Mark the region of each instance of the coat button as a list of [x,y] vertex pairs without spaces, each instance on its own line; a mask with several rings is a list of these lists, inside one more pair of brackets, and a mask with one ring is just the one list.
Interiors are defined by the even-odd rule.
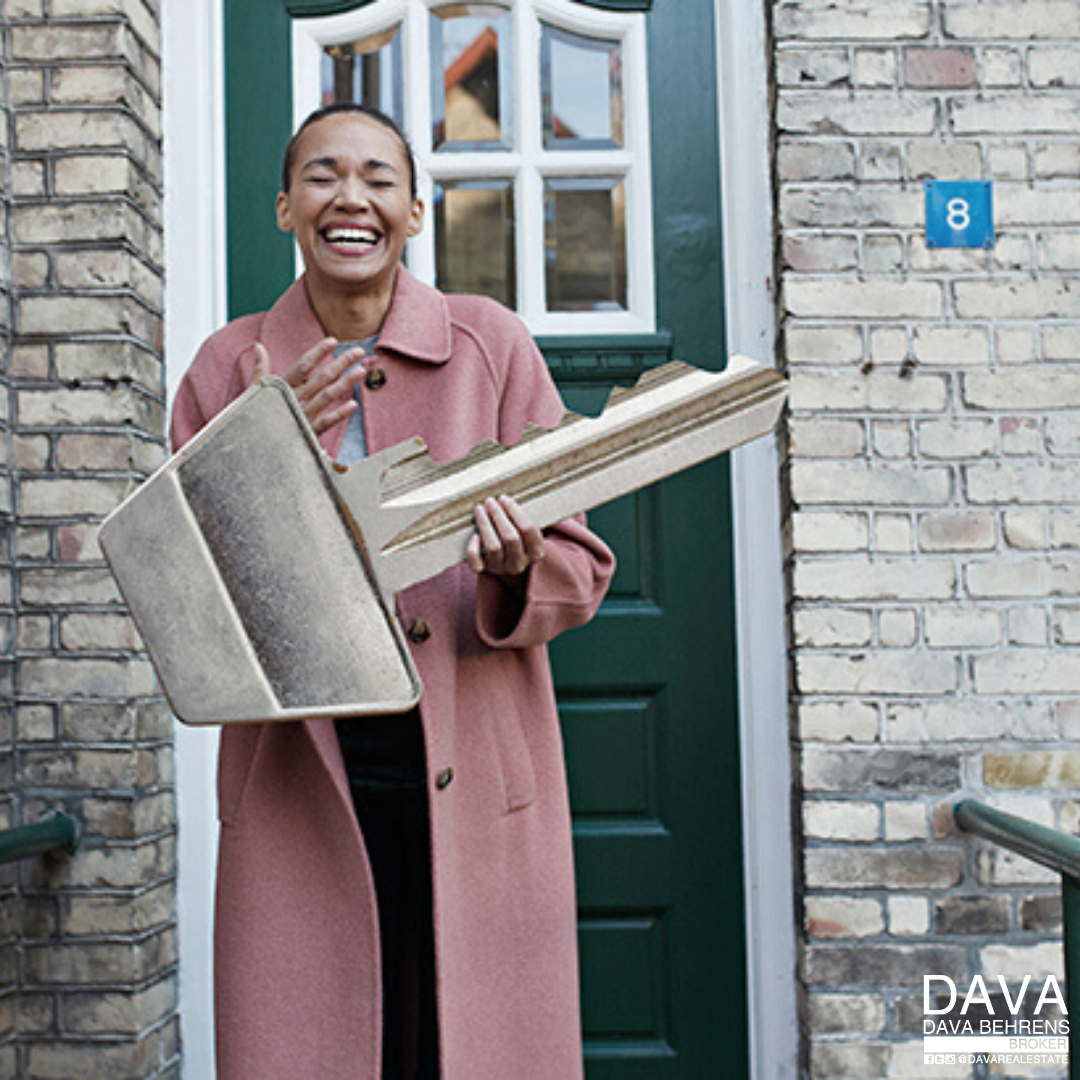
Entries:
[[365,374],[365,385],[372,390],[377,390],[386,384],[387,380],[387,376],[384,370],[380,368],[372,368]]
[[454,779],[454,771],[452,767],[448,767],[440,772],[436,779],[436,786],[438,790],[443,790],[447,788]]
[[417,644],[425,642],[431,637],[432,629],[429,623],[425,620],[421,618],[411,620],[407,630],[407,636],[410,641]]

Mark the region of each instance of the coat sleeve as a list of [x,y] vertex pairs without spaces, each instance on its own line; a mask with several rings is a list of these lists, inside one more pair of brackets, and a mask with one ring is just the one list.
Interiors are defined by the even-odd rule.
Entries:
[[208,420],[207,410],[193,381],[189,372],[182,381],[173,403],[170,424],[170,444],[172,451],[176,452],[204,427]]
[[[183,379],[173,402],[170,425],[170,446],[175,453],[232,401],[243,393],[250,380],[254,367],[253,340],[247,340],[249,334],[245,332],[239,341],[232,338],[240,336],[230,327],[204,341]],[[259,324],[253,322],[251,327],[244,326],[243,331],[255,330]]]
[[[615,568],[615,557],[606,544],[587,528],[583,514],[545,530],[545,557],[529,569],[524,595],[514,591],[491,574],[482,574],[478,583],[477,631],[481,639],[492,648],[521,648],[545,644],[565,630],[587,623],[593,616],[603,598]],[[518,442],[528,422],[551,428],[557,425],[566,411],[543,358],[527,330],[513,315],[507,334],[508,350],[506,374],[500,405],[500,441],[509,446]]]

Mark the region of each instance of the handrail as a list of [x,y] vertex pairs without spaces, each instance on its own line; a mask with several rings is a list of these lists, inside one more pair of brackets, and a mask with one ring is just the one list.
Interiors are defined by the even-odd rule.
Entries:
[[0,864],[58,850],[71,854],[75,852],[79,837],[79,826],[73,819],[61,813],[56,813],[52,817],[33,824],[0,831]]
[[960,827],[997,843],[1080,883],[1080,839],[1071,836],[966,798],[954,805],[954,818]]
[[1080,1017],[1080,839],[1068,835],[966,798],[953,806],[953,817],[959,827],[996,843],[1061,874],[1064,959],[1065,963],[1065,996],[1069,1019],[1068,1039],[1070,1080],[1080,1080],[1080,1033],[1076,1030]]

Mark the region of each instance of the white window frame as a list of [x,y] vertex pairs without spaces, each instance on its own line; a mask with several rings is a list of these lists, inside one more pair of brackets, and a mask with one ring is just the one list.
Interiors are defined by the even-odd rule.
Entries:
[[[320,104],[320,60],[323,48],[367,37],[402,23],[404,129],[414,145],[418,168],[418,191],[426,206],[432,206],[434,185],[444,181],[485,178],[514,180],[514,215],[518,312],[535,335],[613,335],[655,332],[655,310],[650,143],[645,22],[642,13],[617,13],[574,4],[567,0],[500,0],[512,12],[515,83],[511,149],[441,153],[431,150],[431,97],[429,80],[429,13],[447,0],[379,0],[371,5],[331,17],[293,20],[292,38],[294,120],[297,125]],[[621,177],[625,182],[626,218],[627,311],[547,312],[545,305],[543,179],[590,176]],[[616,149],[544,150],[541,136],[540,51],[542,22],[582,35],[621,43],[625,115],[624,147]],[[408,244],[408,264],[422,281],[435,282],[434,226],[430,220],[422,233]]]

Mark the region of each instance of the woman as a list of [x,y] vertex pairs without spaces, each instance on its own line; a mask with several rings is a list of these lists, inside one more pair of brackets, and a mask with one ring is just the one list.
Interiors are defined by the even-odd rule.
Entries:
[[[581,1075],[573,874],[562,750],[544,644],[558,633],[591,618],[614,570],[611,552],[576,519],[541,533],[513,501],[505,498],[478,507],[467,563],[400,594],[397,607],[425,687],[418,713],[401,717],[226,727],[219,770],[220,851],[215,940],[218,1067],[221,1080],[423,1076],[460,1080],[567,1080]],[[441,294],[415,281],[399,263],[406,242],[424,223],[411,153],[397,128],[384,115],[356,106],[332,106],[307,118],[286,152],[276,220],[299,244],[306,272],[268,312],[236,320],[206,341],[179,390],[173,413],[173,445],[180,446],[255,379],[272,372],[289,381],[328,453],[346,462],[421,434],[437,460],[452,460],[486,438],[514,444],[528,422],[554,426],[564,411],[539,353],[519,320],[489,299]]]

